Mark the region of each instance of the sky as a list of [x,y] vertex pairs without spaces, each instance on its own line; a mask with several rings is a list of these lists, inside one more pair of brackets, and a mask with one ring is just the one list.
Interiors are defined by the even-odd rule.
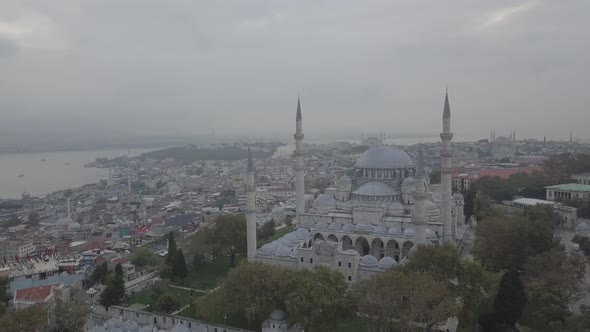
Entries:
[[493,128],[500,137],[516,129],[518,137],[568,139],[571,130],[575,137],[590,138],[587,128],[590,121],[590,0],[563,1],[543,0],[484,1],[464,0],[399,1],[391,0],[230,0],[218,1],[172,0],[0,0],[0,139],[28,136],[31,140],[142,137],[191,137],[214,136],[277,137],[288,140],[293,131],[297,96],[301,97],[305,134],[318,138],[332,135],[354,137],[381,132],[389,136],[433,136],[440,132],[444,92],[448,87],[455,136],[485,138]]

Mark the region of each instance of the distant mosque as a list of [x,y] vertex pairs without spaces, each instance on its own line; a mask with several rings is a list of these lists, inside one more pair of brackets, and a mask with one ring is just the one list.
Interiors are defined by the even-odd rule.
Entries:
[[295,143],[296,209],[296,230],[259,248],[256,244],[256,197],[253,160],[249,154],[246,182],[247,200],[246,207],[247,229],[247,255],[249,260],[295,269],[310,269],[321,265],[340,271],[350,283],[365,279],[374,274],[404,263],[416,245],[436,245],[444,242],[454,244],[462,238],[465,229],[463,208],[464,200],[460,193],[452,194],[451,114],[447,92],[444,99],[441,160],[441,185],[431,185],[424,168],[423,154],[421,146],[415,162],[405,151],[395,147],[383,145],[375,146],[364,152],[351,170],[336,181],[335,188],[330,188],[316,198],[306,211],[304,184],[305,163],[304,159],[301,105],[299,99],[297,103]]

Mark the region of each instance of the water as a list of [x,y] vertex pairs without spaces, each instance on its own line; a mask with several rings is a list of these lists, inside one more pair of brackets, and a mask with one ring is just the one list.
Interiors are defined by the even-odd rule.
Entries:
[[[48,194],[56,191],[79,187],[86,184],[97,183],[102,178],[108,177],[108,169],[87,168],[83,165],[92,162],[98,157],[106,157],[111,158],[126,155],[136,156],[142,153],[155,150],[156,149],[117,149],[113,150],[101,150],[21,154],[8,154],[0,155],[0,198],[19,198],[25,190],[34,196]],[[47,160],[41,163],[41,159]],[[20,173],[25,175],[19,177]]]

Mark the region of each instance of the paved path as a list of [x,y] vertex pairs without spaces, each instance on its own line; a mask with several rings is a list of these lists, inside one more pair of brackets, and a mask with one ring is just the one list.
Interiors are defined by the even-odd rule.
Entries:
[[179,289],[191,291],[197,292],[205,294],[207,294],[211,291],[206,290],[202,290],[191,288],[179,286],[173,285],[169,285],[169,287]]
[[186,305],[182,307],[176,311],[173,312],[169,315],[177,315],[181,312],[188,308],[191,305],[189,304],[187,305]]

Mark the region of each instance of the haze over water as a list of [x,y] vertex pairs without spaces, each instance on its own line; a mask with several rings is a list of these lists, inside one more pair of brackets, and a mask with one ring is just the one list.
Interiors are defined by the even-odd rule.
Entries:
[[[135,156],[155,149],[116,149],[114,150],[101,150],[39,153],[27,154],[8,154],[0,155],[0,198],[19,198],[25,190],[35,196],[48,194],[56,191],[79,187],[85,184],[96,183],[102,178],[108,177],[108,169],[87,168],[83,165],[93,161],[98,157],[107,157],[112,158],[129,154]],[[42,163],[41,159],[47,159]],[[25,176],[19,177],[20,173]]]

